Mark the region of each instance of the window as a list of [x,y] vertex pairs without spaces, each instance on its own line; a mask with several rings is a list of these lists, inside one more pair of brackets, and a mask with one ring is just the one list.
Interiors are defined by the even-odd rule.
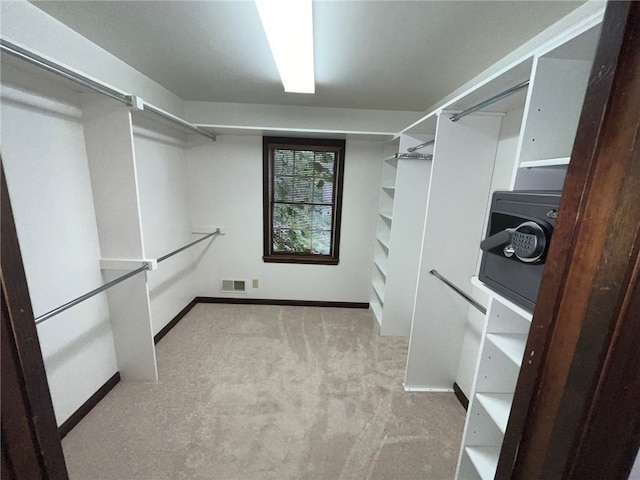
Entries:
[[344,164],[345,140],[339,140],[263,137],[264,217],[264,262],[338,264],[339,253],[342,183]]

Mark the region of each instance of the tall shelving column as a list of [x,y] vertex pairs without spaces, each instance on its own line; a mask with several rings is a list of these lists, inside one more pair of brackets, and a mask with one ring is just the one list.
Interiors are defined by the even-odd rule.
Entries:
[[404,133],[400,134],[399,153],[411,153],[417,158],[401,158],[397,160],[392,231],[387,268],[387,278],[381,335],[409,337],[411,330],[411,323],[417,287],[418,268],[421,252],[426,208],[428,196],[432,162],[433,144],[418,149],[412,153],[409,149],[434,140],[436,120],[434,116],[422,122],[416,132]]
[[376,231],[376,243],[374,249],[374,265],[372,277],[372,289],[370,303],[371,308],[381,328],[383,324],[383,311],[388,265],[394,202],[397,167],[397,160],[395,155],[398,151],[400,140],[398,136],[384,146],[381,174],[378,219]]
[[438,115],[437,131],[425,227],[422,241],[416,298],[412,324],[404,387],[409,391],[451,391],[455,380],[466,326],[469,304],[449,287],[430,273],[434,269],[467,294],[471,289],[470,280],[476,269],[479,245],[483,235],[485,213],[503,114],[471,114],[455,122],[450,120],[452,112],[443,112]]
[[417,158],[397,158],[396,153],[408,153],[408,149],[435,138],[435,115],[419,127],[425,132],[431,128],[431,134],[402,134],[387,145],[384,154],[381,178],[381,189],[372,280],[371,307],[378,321],[381,335],[396,336],[409,336],[410,332],[413,307],[415,300],[417,271],[421,252],[421,238],[424,225],[430,175],[431,161],[424,158],[434,150],[432,145],[415,151]]

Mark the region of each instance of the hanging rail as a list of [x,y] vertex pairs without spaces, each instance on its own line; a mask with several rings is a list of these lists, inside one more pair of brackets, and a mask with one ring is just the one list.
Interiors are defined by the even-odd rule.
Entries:
[[37,325],[60,313],[116,285],[146,270],[150,270],[150,264],[146,262],[140,267],[132,271],[85,294],[40,316],[35,318],[35,323]]
[[163,111],[144,102],[142,110],[153,114],[161,117],[164,119],[195,132],[208,138],[216,142],[216,136],[204,130],[197,126],[185,121],[180,118]]
[[72,81],[127,105],[132,107],[132,101],[130,96],[124,93],[111,88],[96,81],[64,67],[16,45],[4,39],[0,39],[0,51],[4,52],[15,57]]
[[407,148],[408,153],[409,152],[413,152],[424,147],[431,145],[435,143],[435,139],[420,144],[412,147]]
[[433,155],[429,154],[409,153],[396,153],[395,156],[396,159],[410,159],[427,160],[431,160],[433,159]]
[[[151,266],[150,262],[143,262],[142,266],[123,275],[79,297],[35,318],[35,324],[37,325],[98,294],[146,270],[150,270]],[[157,259],[158,264],[159,263],[180,252],[208,238],[221,233],[219,228],[213,232],[172,252]]]
[[101,94],[105,95],[126,105],[142,111],[148,112],[215,141],[216,136],[178,117],[168,113],[149,104],[134,96],[119,91],[81,74],[16,45],[4,39],[0,39],[0,51],[1,51],[67,79]]
[[486,315],[486,309],[480,304],[471,297],[456,286],[444,277],[437,272],[437,270],[431,270],[429,273],[433,275],[437,278],[443,282],[477,309]]
[[199,239],[194,241],[163,256],[157,259],[158,264],[159,263],[194,245],[207,239],[215,235],[220,235],[221,233],[220,228],[217,228],[214,232],[210,233]]
[[470,114],[513,94],[529,85],[529,81],[527,80],[500,93],[476,105],[451,116],[450,120],[454,122],[465,116]]

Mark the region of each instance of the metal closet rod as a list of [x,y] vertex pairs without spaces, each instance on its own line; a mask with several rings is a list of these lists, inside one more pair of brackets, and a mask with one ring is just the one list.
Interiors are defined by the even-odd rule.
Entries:
[[396,153],[395,156],[396,159],[409,159],[428,160],[432,160],[434,155],[430,154],[408,153]]
[[217,228],[214,232],[207,234],[203,237],[175,250],[170,253],[163,256],[157,259],[157,262],[160,263],[165,260],[181,252],[186,249],[215,235],[220,235],[221,233],[220,228]]
[[[35,324],[37,325],[98,294],[146,270],[150,270],[150,264],[144,261],[142,266],[123,275],[89,292],[54,309],[46,313],[35,318]],[[220,228],[213,232],[187,245],[177,249],[172,252],[157,259],[158,264],[159,263],[180,252],[204,240],[220,233]]]
[[431,145],[435,143],[435,139],[420,144],[412,147],[407,148],[408,153],[409,152],[413,152],[424,147]]
[[455,122],[461,118],[496,102],[513,94],[529,85],[529,79],[500,93],[461,112],[453,115],[450,118],[451,121]]
[[210,139],[216,142],[216,136],[207,132],[203,130],[199,127],[167,113],[148,104],[144,103],[143,107],[143,111],[148,112],[161,117],[169,121],[188,129],[193,131]]
[[486,315],[486,309],[480,304],[467,294],[452,283],[447,279],[441,275],[439,273],[437,270],[431,270],[429,273],[433,275],[437,278],[443,282],[477,309]]
[[[60,65],[14,44],[4,39],[0,39],[0,51],[1,51],[67,79],[122,103],[128,106],[132,107],[136,106],[132,96],[111,88],[103,84]],[[148,104],[144,103],[141,110],[152,113],[164,119],[188,129],[215,141],[216,137],[198,127],[175,116],[169,114]]]
[[84,76],[44,58],[34,53],[24,49],[4,39],[0,39],[0,49],[1,51],[51,72],[109,97],[127,105],[132,107],[132,102],[130,96],[106,86],[89,78]]

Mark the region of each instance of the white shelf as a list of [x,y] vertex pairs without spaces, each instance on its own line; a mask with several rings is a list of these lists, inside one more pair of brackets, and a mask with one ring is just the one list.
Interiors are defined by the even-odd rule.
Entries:
[[385,249],[389,250],[389,238],[388,233],[385,237],[383,234],[378,234],[377,239],[377,240]]
[[370,303],[370,307],[380,326],[382,322],[382,306],[378,303],[376,299],[372,299]]
[[383,185],[381,188],[386,191],[392,194],[395,192],[395,186],[391,185]]
[[570,157],[557,157],[559,158],[542,159],[522,162],[519,167],[520,168],[550,167],[551,166],[564,166],[568,165],[570,161]]
[[390,221],[392,221],[392,212],[386,211],[380,211],[379,214],[382,217],[389,220]]
[[532,320],[532,313],[515,304],[498,293],[493,290],[488,286],[479,280],[477,276],[473,276],[471,279],[471,284],[484,292],[512,310],[519,315],[524,318],[530,321]]
[[493,480],[495,476],[500,451],[500,447],[466,447],[465,451],[471,462],[482,480]]
[[395,155],[396,154],[394,154],[385,158],[384,161],[394,167],[397,167],[398,161],[398,160]]
[[384,304],[384,290],[385,290],[383,281],[378,280],[374,280],[372,283],[373,288],[376,294],[380,300],[381,304]]
[[526,334],[493,334],[487,334],[487,338],[515,364],[519,367],[521,366],[523,356],[526,344],[527,336]]
[[513,399],[513,394],[497,393],[477,393],[476,398],[484,408],[503,434],[505,433]]
[[377,268],[384,277],[386,278],[387,275],[386,264],[384,264],[381,260],[381,259],[376,258],[375,260],[374,258],[374,263]]

